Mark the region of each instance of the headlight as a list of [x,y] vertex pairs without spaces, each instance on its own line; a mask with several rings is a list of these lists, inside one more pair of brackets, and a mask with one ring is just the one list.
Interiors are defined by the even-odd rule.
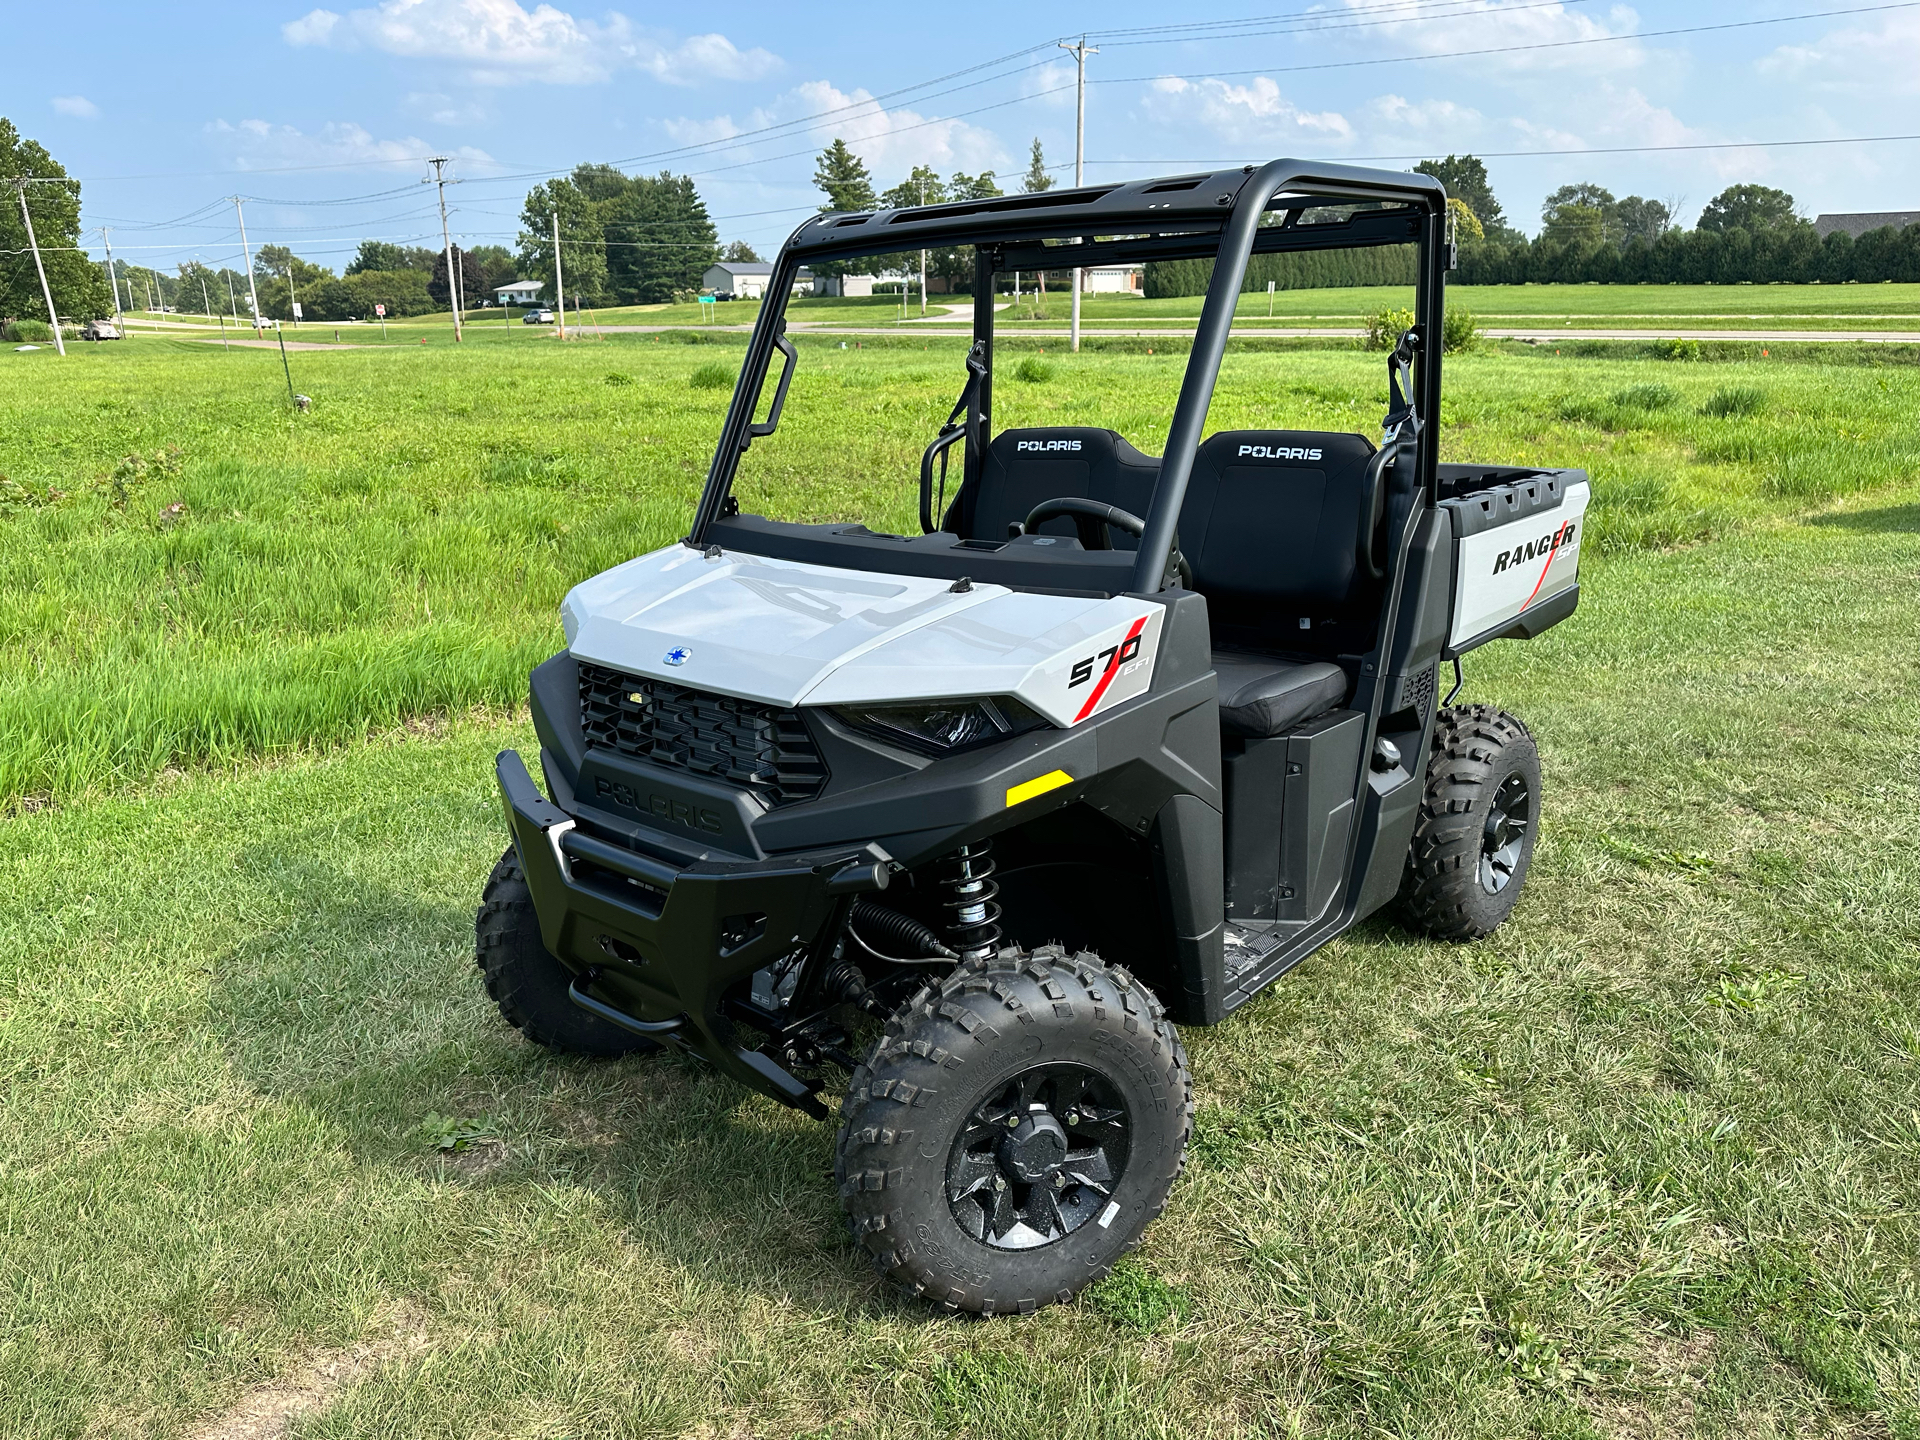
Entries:
[[1049,722],[1012,696],[878,706],[837,707],[833,713],[851,728],[887,742],[933,756],[948,755],[1048,726]]

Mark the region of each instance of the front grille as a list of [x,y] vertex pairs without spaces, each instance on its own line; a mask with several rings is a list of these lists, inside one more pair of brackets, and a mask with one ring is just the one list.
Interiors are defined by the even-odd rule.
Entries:
[[629,675],[583,661],[579,666],[582,724],[588,743],[645,761],[738,786],[773,807],[811,799],[822,791],[829,773],[798,712]]

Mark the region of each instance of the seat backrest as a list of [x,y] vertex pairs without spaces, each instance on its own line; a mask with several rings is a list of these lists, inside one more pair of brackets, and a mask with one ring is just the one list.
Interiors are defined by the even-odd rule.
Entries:
[[[1035,506],[1052,498],[1073,497],[1099,500],[1145,518],[1158,476],[1159,460],[1141,452],[1113,430],[1084,427],[1047,427],[1003,431],[992,439],[978,484],[961,488],[945,526],[965,539],[1005,540],[1010,522],[1023,521]],[[1039,527],[1041,534],[1075,535],[1072,520],[1062,516]],[[1112,533],[1116,548],[1134,548],[1135,538],[1117,530]]]
[[1351,644],[1359,629],[1371,629],[1377,589],[1358,567],[1357,552],[1366,468],[1376,449],[1363,435],[1345,433],[1290,431],[1228,431],[1210,436],[1200,446],[1178,525],[1181,547],[1193,570],[1196,589],[1207,596],[1215,630],[1278,647],[1328,653]]

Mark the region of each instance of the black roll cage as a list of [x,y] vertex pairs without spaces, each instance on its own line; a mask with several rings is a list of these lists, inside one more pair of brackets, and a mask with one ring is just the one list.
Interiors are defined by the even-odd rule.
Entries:
[[[801,265],[968,244],[976,248],[973,341],[985,370],[970,383],[964,481],[977,480],[991,435],[993,276],[1004,271],[1085,268],[1148,260],[1213,259],[1215,263],[1181,385],[1129,588],[1137,594],[1161,590],[1180,513],[1249,258],[1254,254],[1414,243],[1418,248],[1411,399],[1418,423],[1415,457],[1416,490],[1436,504],[1444,285],[1451,261],[1444,186],[1426,175],[1279,158],[1264,166],[922,207],[815,216],[796,228],[778,255],[686,545],[704,549],[710,525],[725,512],[741,454],[775,427],[797,357],[785,334],[787,301]],[[775,350],[786,360],[768,420],[753,420]],[[1304,219],[1316,207],[1374,204],[1325,223]],[[1279,224],[1262,224],[1270,209],[1283,212]]]

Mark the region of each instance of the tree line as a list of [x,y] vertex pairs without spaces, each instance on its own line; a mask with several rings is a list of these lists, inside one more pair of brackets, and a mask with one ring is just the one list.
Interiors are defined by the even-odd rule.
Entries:
[[[1920,282],[1920,225],[1879,228],[1856,238],[1840,230],[1821,238],[1783,190],[1752,184],[1730,185],[1706,204],[1693,230],[1678,226],[1673,203],[1629,194],[1621,199],[1592,181],[1561,186],[1544,200],[1540,234],[1530,237],[1511,226],[1492,190],[1483,161],[1472,155],[1450,155],[1414,167],[1446,184],[1460,255],[1452,283],[1478,285],[1537,283],[1711,284]],[[1242,289],[1263,291],[1271,279],[1278,289],[1414,284],[1416,257],[1411,245],[1363,250],[1308,252],[1253,257]],[[1203,294],[1211,274],[1211,261],[1149,262],[1144,287],[1149,297]]]

